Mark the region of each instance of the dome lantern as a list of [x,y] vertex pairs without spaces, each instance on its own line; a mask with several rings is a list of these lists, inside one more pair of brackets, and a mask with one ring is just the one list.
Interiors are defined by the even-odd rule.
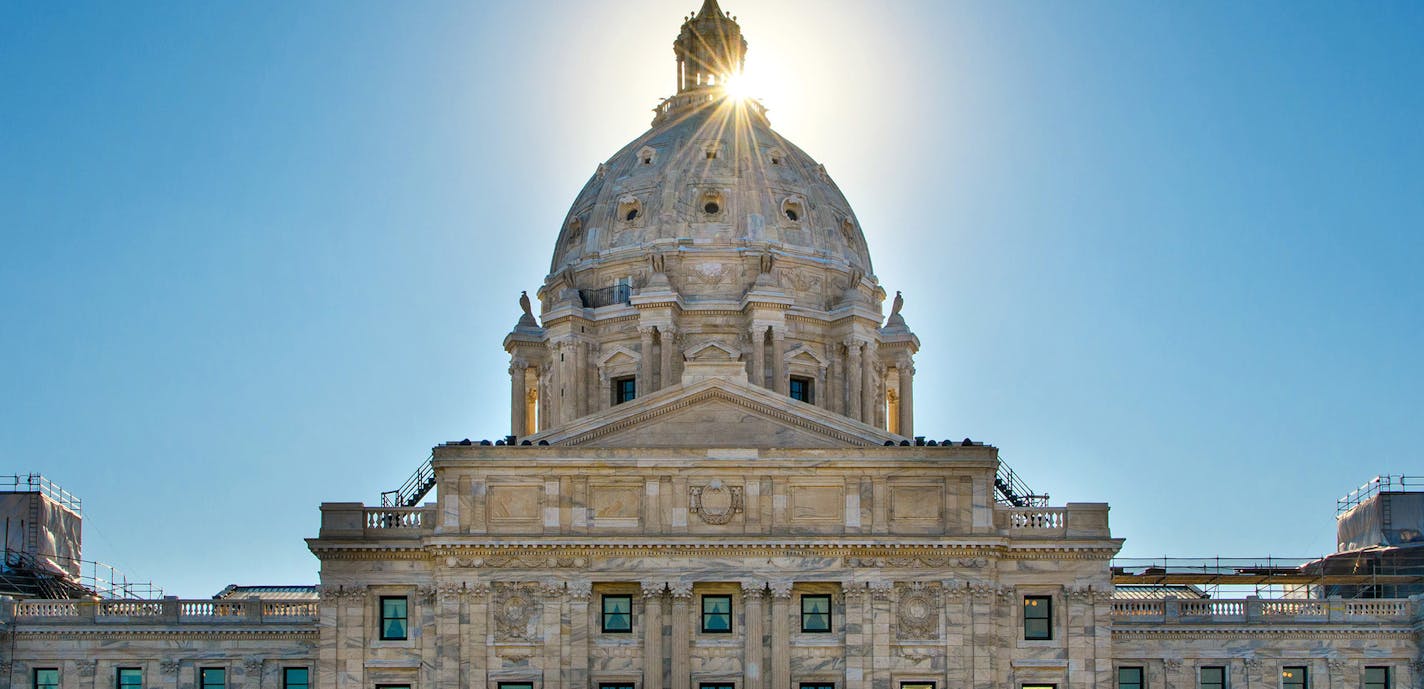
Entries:
[[674,44],[677,65],[676,80],[678,94],[694,90],[714,88],[727,82],[742,71],[747,45],[737,22],[720,9],[716,0],[705,0],[700,10],[685,21]]

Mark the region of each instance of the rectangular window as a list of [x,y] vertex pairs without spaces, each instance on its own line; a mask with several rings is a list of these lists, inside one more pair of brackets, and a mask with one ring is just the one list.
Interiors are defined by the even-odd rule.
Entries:
[[799,684],[799,689],[835,689],[834,683],[820,682],[803,682]]
[[1308,689],[1308,672],[1306,666],[1284,666],[1281,671],[1281,685],[1283,689]]
[[1144,672],[1142,667],[1119,667],[1118,672],[1117,685],[1118,689],[1143,689]]
[[900,684],[900,689],[935,689],[935,682],[913,681],[902,681]]
[[636,376],[627,376],[613,379],[612,384],[613,399],[612,402],[615,405],[631,401],[636,398]]
[[226,685],[226,676],[225,669],[219,668],[199,668],[199,685],[200,689],[225,689]]
[[[706,633],[731,633],[731,599],[731,595],[705,595],[701,597],[702,605],[702,617],[701,632]],[[724,686],[722,685],[703,685],[704,687],[711,686]]]
[[34,677],[34,689],[58,689],[59,685],[59,670],[55,668],[38,668],[33,671]]
[[288,667],[283,669],[282,682],[283,689],[309,689],[309,672],[308,668]]
[[497,685],[497,689],[533,689],[533,684],[529,682],[499,682]]
[[633,683],[623,682],[617,682],[613,683],[598,683],[598,689],[635,689],[635,685]]
[[408,638],[408,603],[406,597],[398,597],[382,596],[380,600],[380,639],[385,640],[404,640]]
[[735,689],[735,685],[731,683],[699,683],[699,689]]
[[116,685],[117,689],[142,689],[143,679],[142,669],[138,668],[116,668]]
[[1057,685],[1051,684],[1025,684],[1021,685],[1021,689],[1057,689]]
[[1199,689],[1227,689],[1227,677],[1226,668],[1222,666],[1204,666],[1199,669]]
[[815,633],[831,632],[831,595],[801,595],[801,631]]
[[1392,689],[1392,677],[1391,668],[1386,666],[1372,666],[1365,668],[1364,683],[1364,689]]
[[813,380],[809,378],[796,376],[791,376],[789,382],[789,397],[809,404],[814,403],[813,394]]
[[1025,596],[1023,603],[1023,623],[1025,640],[1052,640],[1052,615],[1051,596]]
[[602,633],[631,633],[632,629],[631,614],[631,595],[603,595],[602,600]]

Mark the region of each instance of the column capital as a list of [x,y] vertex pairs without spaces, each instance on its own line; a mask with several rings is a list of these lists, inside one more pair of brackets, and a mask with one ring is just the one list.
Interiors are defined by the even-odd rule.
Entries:
[[660,597],[664,594],[666,587],[665,582],[648,580],[640,582],[640,589],[641,595],[645,598],[655,598]]
[[740,582],[741,590],[744,600],[759,600],[766,595],[767,583],[764,581],[747,579]]
[[576,580],[567,582],[567,592],[570,599],[576,601],[587,601],[591,596],[591,581],[587,580]]
[[657,330],[657,327],[653,325],[639,325],[637,329],[641,337],[650,339]]
[[671,596],[676,600],[685,600],[690,599],[692,595],[693,583],[689,581],[680,581],[676,582],[670,582],[668,586]]
[[771,595],[775,599],[790,599],[792,592],[793,582],[788,580],[782,581],[773,581],[768,583]]

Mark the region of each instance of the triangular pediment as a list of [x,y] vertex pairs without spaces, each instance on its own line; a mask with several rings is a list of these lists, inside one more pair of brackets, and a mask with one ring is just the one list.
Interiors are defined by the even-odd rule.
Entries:
[[900,442],[901,437],[824,409],[796,401],[772,391],[732,379],[712,378],[685,385],[677,385],[574,421],[560,428],[546,430],[529,438],[532,442],[546,441],[551,444],[596,447],[738,447],[827,448],[883,445],[887,441]]

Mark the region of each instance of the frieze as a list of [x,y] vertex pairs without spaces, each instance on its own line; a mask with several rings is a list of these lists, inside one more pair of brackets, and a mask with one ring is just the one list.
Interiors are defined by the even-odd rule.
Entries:
[[953,567],[975,569],[987,567],[989,561],[985,558],[969,558],[918,556],[906,556],[902,557],[845,557],[846,566],[854,567],[875,568],[899,568],[922,567],[943,569]]
[[495,555],[493,556],[477,556],[466,558],[451,556],[446,559],[446,566],[468,568],[510,568],[533,569],[556,568],[582,568],[587,566],[588,558],[564,556],[505,556]]

